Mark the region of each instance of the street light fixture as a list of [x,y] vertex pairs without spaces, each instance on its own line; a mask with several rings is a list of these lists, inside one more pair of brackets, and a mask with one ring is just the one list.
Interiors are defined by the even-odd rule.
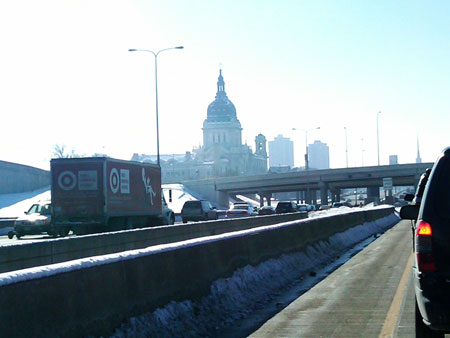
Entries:
[[157,58],[160,53],[164,51],[175,49],[182,49],[185,47],[181,46],[176,46],[178,47],[172,47],[163,49],[156,52],[150,50],[142,49],[130,49],[127,51],[132,52],[140,51],[144,52],[148,52],[154,55],[155,61],[155,91],[156,95],[155,99],[156,105],[156,123],[157,145],[157,163],[159,167],[160,165],[160,161],[159,140],[159,123],[158,102],[158,93],[157,72]]

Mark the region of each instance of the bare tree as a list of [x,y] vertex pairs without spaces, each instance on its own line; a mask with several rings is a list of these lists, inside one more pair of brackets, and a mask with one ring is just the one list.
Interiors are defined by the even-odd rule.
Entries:
[[66,155],[66,147],[64,144],[60,145],[59,144],[55,144],[53,148],[53,157],[58,158],[65,158],[69,157],[67,153]]
[[58,158],[74,158],[85,157],[82,155],[76,154],[75,150],[73,148],[69,150],[64,144],[58,145],[60,144],[55,144],[53,148],[53,157]]

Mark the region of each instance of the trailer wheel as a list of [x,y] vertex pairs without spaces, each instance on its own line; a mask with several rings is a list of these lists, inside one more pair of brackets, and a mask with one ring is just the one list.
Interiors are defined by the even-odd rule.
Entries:
[[169,223],[169,225],[171,225],[175,224],[175,216],[172,212],[172,214],[170,214]]
[[69,232],[69,228],[64,227],[59,231],[59,235],[62,237],[66,237],[67,236]]
[[9,231],[8,234],[8,238],[11,239],[14,237],[14,232],[13,231]]

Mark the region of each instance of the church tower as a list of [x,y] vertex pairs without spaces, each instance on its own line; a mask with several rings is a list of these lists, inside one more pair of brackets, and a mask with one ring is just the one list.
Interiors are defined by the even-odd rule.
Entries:
[[240,122],[237,118],[235,105],[228,99],[225,90],[225,83],[222,74],[222,70],[220,70],[217,85],[217,91],[215,99],[212,103],[209,104],[207,111],[207,117],[203,124],[203,144],[206,151],[211,148],[219,146],[225,149],[229,149],[232,147],[240,147],[242,144],[242,130]]
[[258,134],[255,138],[255,155],[258,156],[265,158],[267,158],[266,142],[266,138],[264,135],[260,134]]

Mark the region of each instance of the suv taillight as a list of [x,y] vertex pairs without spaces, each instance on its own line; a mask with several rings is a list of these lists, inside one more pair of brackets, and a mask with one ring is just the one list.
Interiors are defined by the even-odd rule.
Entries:
[[417,223],[415,241],[415,245],[416,257],[419,271],[436,271],[435,260],[432,251],[432,229],[430,224],[422,220]]

